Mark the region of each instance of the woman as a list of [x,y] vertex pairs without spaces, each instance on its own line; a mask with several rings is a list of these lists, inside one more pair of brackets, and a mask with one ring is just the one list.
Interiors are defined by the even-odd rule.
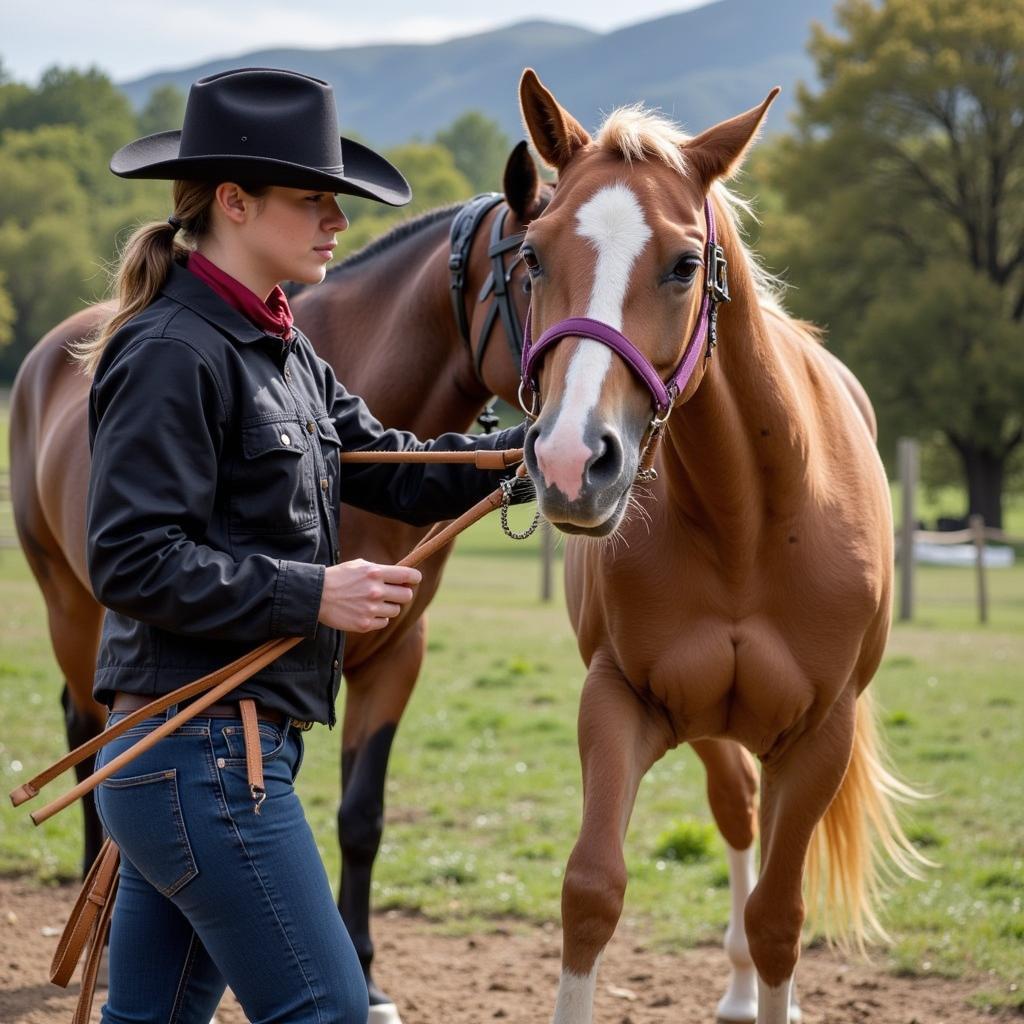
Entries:
[[[168,222],[141,227],[127,244],[117,278],[118,310],[103,332],[75,353],[94,377],[90,398],[91,479],[88,506],[88,558],[94,593],[107,607],[95,686],[95,697],[112,708],[112,720],[224,664],[272,636],[303,636],[303,641],[216,706],[153,747],[100,787],[97,802],[102,821],[122,851],[121,879],[111,934],[109,995],[104,1022],[208,1022],[227,983],[252,1021],[365,1022],[367,990],[293,785],[302,757],[301,730],[318,721],[334,725],[344,631],[381,629],[411,600],[418,570],[340,559],[339,501],[420,524],[456,515],[496,486],[499,474],[452,466],[361,466],[340,472],[339,449],[506,448],[522,445],[521,427],[483,438],[449,433],[425,445],[406,433],[382,428],[358,397],[349,395],[292,321],[279,281],[322,281],[336,235],[348,224],[334,197],[339,191],[401,206],[411,195],[400,173],[373,151],[338,136],[333,94],[327,83],[283,70],[245,69],[201,79],[190,91],[183,129],[137,140],[114,154],[110,169],[122,176],[173,179],[174,211]],[[249,788],[238,700],[255,700],[266,797]],[[162,714],[103,749],[102,764],[165,719]]]

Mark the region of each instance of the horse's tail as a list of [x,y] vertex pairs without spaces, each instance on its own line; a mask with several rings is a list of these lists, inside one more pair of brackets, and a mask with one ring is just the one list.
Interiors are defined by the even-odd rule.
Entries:
[[863,691],[856,702],[855,735],[850,763],[842,784],[812,838],[807,859],[807,892],[811,921],[829,940],[864,953],[867,940],[889,941],[876,909],[886,879],[900,872],[920,879],[922,866],[931,866],[906,836],[896,813],[896,806],[923,799],[923,795],[897,777],[889,768],[877,727],[874,703],[868,690]]

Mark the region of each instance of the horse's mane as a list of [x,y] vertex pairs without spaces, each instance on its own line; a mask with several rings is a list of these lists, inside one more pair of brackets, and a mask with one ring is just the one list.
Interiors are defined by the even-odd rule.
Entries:
[[328,271],[329,276],[342,273],[371,259],[383,251],[389,249],[422,230],[444,219],[450,219],[463,204],[461,202],[430,210],[413,218],[401,222],[385,234],[372,240]]
[[[606,117],[597,134],[595,142],[598,147],[619,156],[626,162],[658,160],[685,177],[692,172],[681,147],[692,138],[680,126],[658,111],[647,108],[640,103],[616,108]],[[732,191],[719,181],[712,186],[712,194],[718,198],[717,209],[727,219],[750,272],[760,307],[805,330],[810,326],[791,318],[782,304],[786,283],[764,267],[755,253],[745,241],[738,215],[739,211],[757,220],[751,202]]]

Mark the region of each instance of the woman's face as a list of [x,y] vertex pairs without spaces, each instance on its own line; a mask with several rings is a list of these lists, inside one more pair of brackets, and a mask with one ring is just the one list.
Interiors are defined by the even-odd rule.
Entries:
[[323,280],[335,246],[335,236],[349,225],[332,192],[316,192],[284,187],[272,187],[261,198],[257,215],[246,218],[241,226],[246,249],[265,274],[274,281],[290,280],[298,283],[315,284]]

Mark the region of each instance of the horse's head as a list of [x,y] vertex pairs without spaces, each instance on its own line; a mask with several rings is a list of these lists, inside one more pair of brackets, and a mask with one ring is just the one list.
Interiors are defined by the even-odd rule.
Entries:
[[542,158],[558,170],[558,189],[543,216],[530,223],[522,249],[532,282],[532,335],[537,349],[525,368],[524,391],[540,410],[526,441],[526,460],[544,515],[563,531],[601,536],[613,532],[621,521],[652,423],[695,393],[703,377],[711,312],[725,282],[706,266],[718,258],[709,245],[714,219],[708,192],[715,181],[735,171],[778,90],[774,90],[762,104],[691,139],[664,118],[634,107],[613,111],[594,140],[529,70],[525,71],[519,88],[525,126]]

